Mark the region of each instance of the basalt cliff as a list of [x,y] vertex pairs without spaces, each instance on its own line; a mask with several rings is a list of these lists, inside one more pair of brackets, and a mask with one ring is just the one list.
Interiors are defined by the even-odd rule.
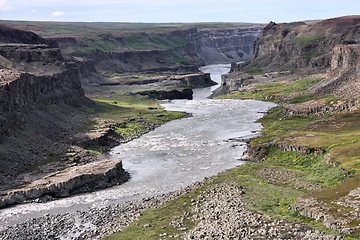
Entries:
[[[159,72],[163,71],[188,72],[196,72],[198,67],[205,64],[223,63],[227,63],[243,61],[249,59],[252,55],[254,42],[259,35],[263,26],[258,25],[254,26],[247,26],[234,28],[204,29],[199,30],[195,28],[181,30],[177,30],[159,34],[149,33],[144,32],[135,34],[130,37],[120,36],[117,33],[101,34],[95,37],[109,48],[96,46],[96,50],[89,48],[95,44],[93,39],[84,39],[76,36],[52,37],[47,39],[57,43],[62,51],[66,56],[71,57],[80,65],[81,73],[85,74],[92,71],[103,72]],[[124,47],[111,50],[114,45]]]
[[339,44],[349,44],[357,42],[356,31],[360,22],[360,18],[356,16],[337,18],[314,22],[300,22],[277,24],[273,22],[269,23],[263,30],[259,38],[255,43],[254,52],[252,59],[243,65],[248,69],[253,69],[260,68],[263,70],[284,70],[304,68],[308,67],[316,70],[329,68],[331,60],[333,48]]
[[[344,17],[331,19],[320,21],[298,22],[277,24],[273,22],[269,23],[262,31],[260,36],[256,41],[254,47],[254,54],[250,60],[240,64],[232,64],[231,74],[223,77],[223,86],[225,91],[233,91],[238,89],[243,86],[253,82],[259,82],[296,72],[307,73],[316,73],[325,74],[326,79],[308,91],[314,91],[318,94],[328,94],[333,93],[339,96],[355,96],[357,87],[354,79],[357,75],[357,65],[359,40],[358,40],[360,17],[356,16],[348,16]],[[349,90],[349,86],[353,87],[353,90]]]
[[255,41],[259,36],[262,29],[261,27],[241,27],[243,28],[225,29],[219,29],[207,30],[207,29],[195,31],[187,35],[192,44],[196,55],[207,64],[226,63],[245,61],[251,58],[253,54],[253,45]]
[[[112,161],[104,171],[92,172],[70,176],[63,178],[57,178],[58,175],[65,176],[61,171],[68,167],[82,166],[93,161],[101,165],[101,160],[88,154],[80,160],[65,156],[64,153],[73,152],[69,155],[76,155],[73,144],[78,133],[76,129],[86,123],[86,117],[81,108],[94,105],[86,96],[81,86],[79,71],[75,63],[65,61],[58,48],[51,47],[48,41],[30,32],[16,30],[1,26],[0,31],[0,150],[0,179],[1,183],[0,207],[42,197],[46,194],[56,196],[55,192],[60,192],[61,186],[66,186],[68,194],[115,184],[125,180],[129,177],[122,168],[121,160]],[[25,187],[29,183],[50,174],[53,182],[49,185],[44,182],[32,187]],[[5,190],[24,185],[25,188],[13,195]],[[33,189],[38,189],[36,194],[30,193]],[[56,191],[51,191],[54,187],[50,185],[57,186]],[[87,151],[77,150],[83,154]]]

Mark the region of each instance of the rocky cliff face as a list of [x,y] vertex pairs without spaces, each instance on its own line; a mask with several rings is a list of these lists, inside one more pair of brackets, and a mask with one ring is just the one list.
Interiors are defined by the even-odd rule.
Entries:
[[[187,42],[187,44],[178,47],[147,50],[133,49],[135,50],[109,51],[101,50],[90,53],[82,54],[81,59],[86,59],[91,66],[90,70],[114,72],[159,72],[163,71],[190,72],[197,71],[198,67],[205,64],[220,63],[227,63],[241,61],[249,59],[252,55],[254,41],[260,34],[262,26],[256,27],[245,27],[226,29],[199,30],[195,29],[180,30],[156,35],[149,35],[145,33],[139,33],[138,39],[132,41],[145,41],[148,39],[162,39],[162,41],[172,39],[176,42]],[[72,57],[79,57],[74,49],[81,47],[80,40],[75,37],[59,37],[50,39],[58,44],[62,52],[67,56]],[[113,34],[103,34],[96,37],[114,47],[125,46],[126,39]],[[78,61],[74,59],[79,65],[81,70],[87,68],[83,61]],[[85,70],[80,73],[88,73]],[[83,42],[82,44],[88,44]]]
[[253,53],[253,46],[255,41],[259,36],[263,27],[243,27],[245,28],[224,29],[202,30],[197,31],[190,34],[189,38],[193,45],[196,53],[206,64],[226,63],[237,62],[247,60],[251,58]]
[[116,73],[129,72],[151,72],[174,71],[180,72],[197,71],[197,67],[204,63],[194,54],[191,46],[184,47],[173,49],[166,49],[137,51],[115,52],[101,52],[89,55],[86,58],[90,59],[95,62],[95,67],[97,71],[118,72]]
[[[74,128],[85,120],[85,116],[76,107],[92,104],[85,96],[80,84],[79,72],[75,64],[64,61],[58,49],[39,43],[45,43],[46,41],[31,33],[4,28],[6,36],[0,35],[0,39],[5,39],[0,45],[0,167],[0,181],[3,183],[0,190],[10,186],[5,183],[20,183],[15,180],[19,174],[36,168],[45,162],[51,156],[65,152],[71,141],[71,136],[75,135]],[[7,43],[12,35],[17,36],[13,43]],[[17,43],[23,39],[26,43]]]
[[[308,92],[314,92],[319,95],[331,94],[347,99],[357,99],[359,98],[358,94],[360,90],[360,44],[341,44],[335,46],[332,51],[331,66],[327,72],[327,78],[317,84],[308,90]],[[358,104],[355,100],[353,104]]]
[[323,70],[329,68],[332,56],[332,49],[337,45],[341,43],[356,43],[358,34],[357,31],[357,25],[360,24],[360,16],[350,16],[339,18],[330,19],[314,23],[309,23],[301,22],[278,24],[272,22],[265,27],[255,45],[254,56],[250,61],[243,65],[234,66],[233,70],[237,71],[241,68],[250,69],[275,70],[286,69],[309,68],[315,70]]

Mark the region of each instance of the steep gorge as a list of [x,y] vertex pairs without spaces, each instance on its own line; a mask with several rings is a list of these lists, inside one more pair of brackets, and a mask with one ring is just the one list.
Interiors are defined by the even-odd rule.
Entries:
[[242,27],[244,28],[224,29],[214,29],[210,30],[206,29],[197,31],[188,36],[193,45],[196,55],[200,57],[206,64],[227,63],[243,61],[247,60],[251,58],[253,53],[253,45],[255,41],[259,36],[263,27]]
[[[182,30],[178,30],[157,34],[152,34],[143,32],[134,34],[127,37],[119,36],[115,33],[97,35],[95,39],[103,45],[97,44],[93,39],[74,37],[53,37],[48,39],[56,42],[65,56],[70,57],[74,60],[78,60],[79,66],[87,59],[90,71],[105,72],[160,72],[164,71],[187,72],[196,72],[198,67],[205,64],[226,63],[242,61],[249,59],[252,55],[254,41],[256,40],[262,30],[262,25],[255,26],[249,26],[229,28],[202,29],[200,30],[194,28]],[[81,71],[87,74],[89,71]]]

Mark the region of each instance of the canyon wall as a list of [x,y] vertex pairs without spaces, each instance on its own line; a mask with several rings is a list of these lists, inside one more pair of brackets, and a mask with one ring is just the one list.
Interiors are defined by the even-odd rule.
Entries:
[[244,28],[223,29],[199,30],[188,36],[193,45],[196,53],[206,64],[229,63],[243,61],[250,59],[252,57],[254,45],[255,40],[259,37],[262,29],[262,27],[242,27]]
[[[347,99],[352,99],[359,98],[358,94],[360,90],[360,44],[341,44],[335,46],[332,51],[331,66],[327,71],[327,78],[307,90],[309,92],[313,92],[319,95],[323,95],[332,94],[339,97]],[[352,105],[359,103],[356,101]]]
[[244,64],[233,66],[233,71],[238,71],[241,69],[255,70],[259,69],[268,71],[279,70],[300,69],[307,68],[316,71],[323,71],[330,67],[332,55],[332,50],[336,45],[341,44],[355,43],[358,41],[357,25],[360,24],[360,18],[357,16],[344,17],[315,22],[298,22],[277,24],[273,22],[269,23],[263,30],[259,38],[255,43],[254,52],[252,59]]
[[[0,45],[0,167],[0,181],[5,183],[1,185],[0,190],[9,187],[9,185],[22,183],[16,180],[19,174],[28,171],[32,171],[41,165],[49,161],[49,157],[53,157],[65,152],[69,147],[72,138],[76,133],[75,129],[85,121],[85,114],[77,107],[92,105],[91,101],[84,96],[84,92],[81,86],[78,68],[74,63],[66,62],[62,57],[59,49],[50,47],[44,44],[37,43],[47,43],[39,37],[34,37],[34,33],[14,31],[1,26],[1,32],[7,36],[0,35],[0,39],[5,39]],[[12,35],[17,36],[13,43],[8,43]],[[19,43],[23,38],[25,43]]]
[[[199,30],[194,28],[190,29],[173,31],[166,33],[156,34],[138,33],[130,41],[144,41],[144,45],[149,44],[155,44],[150,41],[170,41],[166,47],[141,50],[139,46],[129,45],[137,48],[132,50],[124,43],[129,41],[124,37],[117,36],[116,33],[106,34],[101,34],[97,36],[99,40],[114,48],[120,48],[120,50],[105,50],[101,47],[95,51],[87,53],[83,50],[80,54],[78,49],[86,44],[90,45],[92,40],[82,40],[75,37],[57,37],[48,39],[58,44],[63,54],[68,57],[73,59],[79,64],[82,74],[86,74],[90,72],[82,70],[87,68],[83,61],[77,61],[78,58],[85,59],[90,63],[94,65],[90,70],[113,72],[121,73],[124,72],[158,72],[165,71],[188,72],[196,72],[198,67],[207,64],[237,62],[249,59],[252,55],[254,42],[260,34],[262,26],[261,25],[254,27],[243,27],[223,29],[209,29]],[[121,51],[121,46],[125,49]]]

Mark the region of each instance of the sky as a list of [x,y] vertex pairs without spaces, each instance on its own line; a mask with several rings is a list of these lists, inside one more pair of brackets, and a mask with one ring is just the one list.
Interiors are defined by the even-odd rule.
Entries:
[[299,1],[287,0],[170,0],[65,0],[0,0],[0,19],[5,20],[24,20],[47,21],[88,22],[147,22],[151,23],[204,22],[238,22],[267,23],[271,21],[278,22],[288,22],[308,20],[324,19],[348,15],[360,15],[360,0],[303,0]]

